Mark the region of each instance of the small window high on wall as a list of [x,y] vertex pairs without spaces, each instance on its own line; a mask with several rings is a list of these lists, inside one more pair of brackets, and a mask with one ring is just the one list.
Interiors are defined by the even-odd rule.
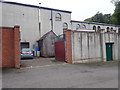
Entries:
[[85,29],[86,29],[86,25],[83,25],[82,28]]
[[80,25],[78,23],[76,26],[76,30],[79,30],[80,29]]
[[96,30],[96,26],[93,26],[93,30],[97,31]]
[[56,16],[56,21],[61,21],[62,18],[60,13],[57,13]]
[[68,25],[69,24],[65,23],[63,25],[63,30],[67,30],[68,29]]
[[97,30],[100,31],[101,29],[100,25],[99,27],[98,25]]
[[108,26],[107,28],[107,32],[110,32],[110,28]]
[[118,33],[120,33],[120,28],[118,28]]

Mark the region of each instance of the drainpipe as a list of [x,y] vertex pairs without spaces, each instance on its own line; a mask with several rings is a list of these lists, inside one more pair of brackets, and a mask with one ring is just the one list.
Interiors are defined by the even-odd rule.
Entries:
[[38,19],[39,31],[39,35],[41,38],[41,29],[40,16],[40,7],[41,3],[39,3],[38,15]]
[[51,31],[53,31],[53,13],[51,9],[51,20],[50,18],[51,22]]

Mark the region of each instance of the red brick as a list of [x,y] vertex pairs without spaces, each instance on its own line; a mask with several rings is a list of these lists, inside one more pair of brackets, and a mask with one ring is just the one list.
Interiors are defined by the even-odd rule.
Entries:
[[66,58],[68,63],[71,64],[72,64],[72,47],[71,34],[71,30],[65,30],[64,33],[66,36]]
[[2,53],[1,57],[3,58],[0,58],[0,64],[2,61],[2,65],[0,65],[0,67],[14,67],[19,68],[20,66],[20,36],[19,27],[10,28],[6,27],[2,27],[1,29],[2,29],[0,33],[0,38],[2,35],[2,40],[0,40],[0,47],[2,44],[2,50],[0,50],[1,51],[0,54]]

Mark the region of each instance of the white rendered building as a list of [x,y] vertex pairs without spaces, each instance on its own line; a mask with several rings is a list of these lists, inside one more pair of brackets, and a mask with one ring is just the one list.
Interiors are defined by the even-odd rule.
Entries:
[[63,10],[55,9],[44,7],[37,6],[33,5],[24,4],[15,2],[1,1],[0,4],[2,7],[2,12],[0,12],[0,15],[2,15],[2,23],[0,26],[11,27],[15,26],[13,25],[18,25],[20,26],[21,34],[21,46],[24,47],[30,47],[31,49],[35,48],[36,44],[36,40],[37,42],[43,35],[52,30],[56,35],[60,35],[63,34],[63,30],[65,29],[78,30],[92,30],[96,31],[99,29],[104,29],[106,32],[110,30],[113,31],[118,32],[118,31],[120,28],[120,26],[106,24],[86,22],[76,21],[71,20],[71,11],[67,11]]

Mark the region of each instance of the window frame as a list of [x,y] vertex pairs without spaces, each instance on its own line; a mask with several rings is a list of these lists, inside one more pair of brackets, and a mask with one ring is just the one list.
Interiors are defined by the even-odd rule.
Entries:
[[[68,29],[68,25],[65,21],[63,24],[63,30],[67,30]],[[65,27],[66,24],[66,29]]]
[[79,30],[81,28],[80,24],[77,24],[76,26],[76,30]]
[[61,21],[62,19],[62,17],[60,13],[56,13],[55,18],[56,21]]

